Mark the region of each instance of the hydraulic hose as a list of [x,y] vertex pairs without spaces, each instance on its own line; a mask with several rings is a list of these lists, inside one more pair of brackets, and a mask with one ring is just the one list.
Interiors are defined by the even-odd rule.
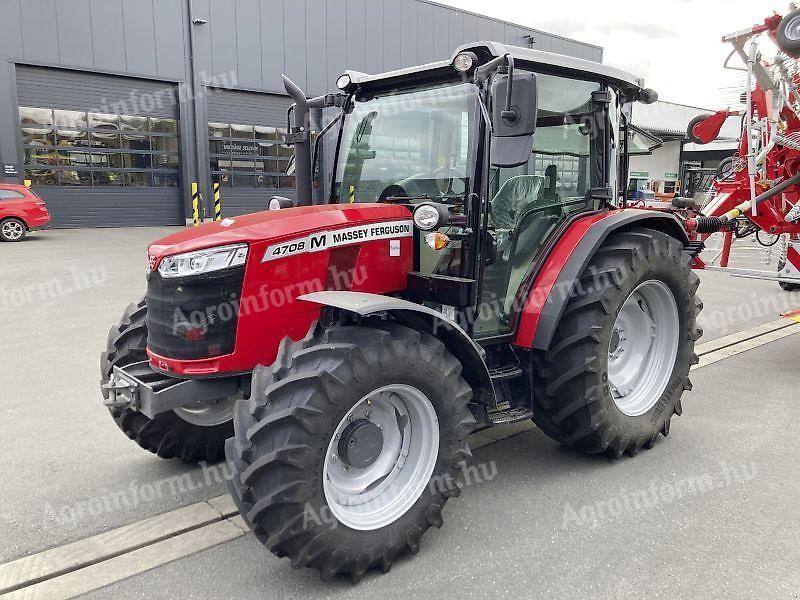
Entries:
[[748,210],[777,195],[789,188],[800,183],[800,172],[790,178],[757,196],[752,202],[748,200],[721,216],[700,216],[693,220],[687,221],[687,228],[691,230],[695,230],[700,233],[713,233],[721,230],[727,223],[743,214]]

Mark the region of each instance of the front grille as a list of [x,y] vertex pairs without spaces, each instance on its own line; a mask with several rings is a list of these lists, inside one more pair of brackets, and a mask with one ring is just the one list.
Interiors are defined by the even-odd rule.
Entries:
[[147,307],[148,347],[152,352],[164,357],[184,360],[209,358],[233,353],[238,319],[238,310],[244,273],[244,266],[215,273],[176,279],[165,279],[155,270],[148,276]]

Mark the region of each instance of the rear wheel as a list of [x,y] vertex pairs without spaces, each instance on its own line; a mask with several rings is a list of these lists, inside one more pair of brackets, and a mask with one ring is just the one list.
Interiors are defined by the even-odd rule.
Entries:
[[27,228],[24,222],[19,219],[13,218],[9,218],[0,222],[0,240],[7,242],[15,242],[23,240],[27,232]]
[[448,498],[460,494],[458,479],[470,453],[466,439],[476,423],[467,406],[473,393],[461,375],[461,365],[434,337],[402,326],[384,323],[377,327],[337,327],[313,332],[301,342],[283,341],[276,361],[271,367],[258,367],[254,375],[252,398],[237,402],[235,414],[235,437],[226,443],[226,457],[232,468],[231,493],[245,519],[259,540],[277,556],[290,558],[293,567],[307,566],[320,570],[323,579],[343,572],[357,581],[372,566],[388,571],[397,555],[418,550],[420,537],[431,525],[442,526],[442,509]]
[[[236,399],[226,399],[218,402],[190,405],[159,414],[152,419],[137,411],[127,408],[109,408],[110,413],[121,430],[143,448],[163,458],[179,457],[186,462],[203,461],[213,462],[222,458],[225,440],[233,434],[233,406]],[[122,366],[146,360],[147,330],[145,320],[147,309],[144,299],[127,307],[119,324],[109,331],[106,351],[101,354],[101,384],[108,382],[114,366]]]
[[534,357],[538,377],[534,395],[534,420],[549,435],[558,441],[588,453],[604,453],[617,457],[627,452],[633,456],[643,447],[652,447],[659,434],[668,435],[672,415],[682,413],[681,398],[683,391],[690,389],[689,369],[697,360],[693,347],[703,332],[696,325],[696,317],[703,305],[695,295],[700,280],[690,267],[691,259],[679,241],[663,233],[646,228],[611,235],[598,251],[585,270],[559,324],[550,350],[536,353]]

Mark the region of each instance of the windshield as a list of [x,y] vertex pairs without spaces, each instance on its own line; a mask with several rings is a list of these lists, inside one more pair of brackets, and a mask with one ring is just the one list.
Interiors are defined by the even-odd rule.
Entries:
[[435,198],[461,196],[468,191],[473,162],[470,158],[472,120],[477,104],[475,85],[459,82],[406,90],[382,92],[365,98],[357,98],[345,120],[333,189],[333,202],[377,202],[406,197],[416,198],[423,197]]

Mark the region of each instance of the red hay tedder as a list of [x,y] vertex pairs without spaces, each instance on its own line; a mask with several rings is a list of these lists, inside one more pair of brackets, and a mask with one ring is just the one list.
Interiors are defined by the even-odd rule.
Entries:
[[[725,240],[720,258],[720,267],[727,267],[733,239],[755,235],[758,242],[767,247],[778,245],[780,252],[777,273],[744,269],[727,269],[736,275],[776,280],[786,290],[800,288],[800,146],[800,71],[797,60],[800,55],[800,10],[794,9],[784,17],[773,15],[757,26],[722,37],[733,48],[725,67],[746,72],[746,84],[740,98],[745,109],[738,111],[725,110],[696,118],[688,125],[687,138],[696,143],[707,144],[717,137],[724,122],[731,116],[741,117],[741,136],[736,154],[720,163],[716,178],[705,202],[696,212],[690,199],[678,199],[687,209],[681,215],[689,232],[703,239],[713,232],[724,232]],[[766,36],[780,49],[770,60],[762,54],[760,41]],[[729,64],[735,56],[743,65],[735,67]],[[707,267],[698,259],[695,266]]]

